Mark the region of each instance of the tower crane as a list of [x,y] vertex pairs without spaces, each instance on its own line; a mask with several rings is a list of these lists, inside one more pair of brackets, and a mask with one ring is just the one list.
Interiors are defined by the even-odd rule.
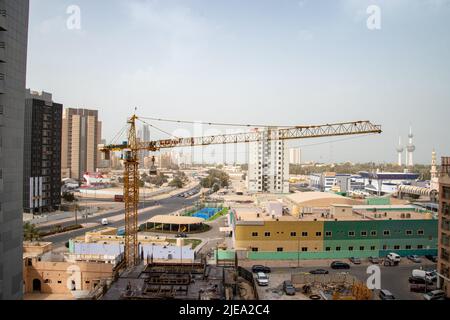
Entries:
[[125,167],[124,176],[125,227],[125,259],[127,267],[133,267],[139,263],[138,240],[137,242],[138,228],[139,179],[138,166],[139,161],[138,157],[139,151],[146,151],[155,152],[163,149],[167,149],[179,147],[188,147],[203,146],[225,144],[234,144],[256,142],[264,140],[268,141],[301,139],[369,134],[378,134],[382,133],[381,126],[372,124],[370,121],[359,121],[320,125],[285,127],[268,127],[263,130],[256,129],[252,131],[243,133],[217,135],[185,138],[175,138],[163,140],[147,141],[138,141],[136,134],[136,121],[140,119],[136,114],[127,120],[128,128],[128,140],[122,144],[110,145],[104,146],[101,150],[105,155],[105,159],[109,160],[111,152],[119,151],[122,152]]

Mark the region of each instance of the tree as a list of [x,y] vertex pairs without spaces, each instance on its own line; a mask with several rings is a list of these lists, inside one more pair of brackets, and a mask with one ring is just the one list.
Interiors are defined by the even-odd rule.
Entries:
[[224,172],[220,170],[214,169],[208,171],[208,175],[206,178],[202,179],[201,183],[202,187],[207,188],[212,188],[215,186],[213,185],[218,185],[220,190],[220,188],[228,187],[230,179],[228,175]]
[[175,177],[169,184],[170,187],[175,187],[179,189],[183,187],[184,185],[184,184],[180,177]]
[[71,202],[69,203],[76,201],[76,199],[73,193],[67,192],[63,192],[62,197],[63,200],[67,202]]
[[23,232],[24,240],[27,241],[39,241],[41,238],[40,234],[38,230],[35,226],[36,225],[29,223],[31,222],[26,222],[23,226]]

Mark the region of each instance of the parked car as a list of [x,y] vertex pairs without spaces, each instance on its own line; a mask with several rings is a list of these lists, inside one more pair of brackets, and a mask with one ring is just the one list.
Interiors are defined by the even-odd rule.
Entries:
[[104,218],[101,220],[101,224],[105,226],[109,224],[109,223],[108,219]]
[[419,256],[415,255],[408,255],[407,258],[408,259],[413,262],[416,263],[421,263],[421,260]]
[[401,256],[395,253],[390,253],[387,255],[387,259],[388,259],[394,262],[400,262],[401,260]]
[[384,290],[380,290],[379,297],[382,300],[395,300],[395,296],[388,290],[382,289]]
[[350,269],[350,265],[346,263],[339,261],[335,261],[331,263],[331,268],[334,269]]
[[258,272],[256,277],[256,281],[259,286],[268,286],[269,282],[269,278],[268,277],[265,273],[261,272]]
[[444,300],[445,298],[445,292],[441,290],[435,290],[428,293],[424,294],[424,299],[427,300]]
[[410,276],[408,281],[409,281],[410,284],[425,284],[432,285],[433,283],[433,281],[429,279],[421,277],[414,276]]
[[186,233],[178,233],[176,236],[176,238],[187,238],[188,237]]
[[271,271],[272,270],[268,267],[261,265],[255,265],[253,266],[252,267],[252,272],[255,273],[263,272],[264,273],[270,273]]
[[437,276],[435,272],[433,272],[422,270],[416,269],[412,271],[412,276],[415,277],[430,280],[428,281],[433,281],[437,280]]
[[296,290],[291,281],[287,280],[283,282],[283,289],[286,295],[288,295],[292,296],[296,294]]
[[435,263],[438,261],[437,256],[429,255],[424,256],[429,260]]
[[369,257],[369,261],[373,264],[379,264],[380,261],[378,257]]
[[314,269],[316,270],[312,270],[308,273],[313,274],[329,274],[329,271],[328,271],[324,269]]
[[360,258],[352,257],[348,260],[354,264],[357,265],[361,264],[361,260]]

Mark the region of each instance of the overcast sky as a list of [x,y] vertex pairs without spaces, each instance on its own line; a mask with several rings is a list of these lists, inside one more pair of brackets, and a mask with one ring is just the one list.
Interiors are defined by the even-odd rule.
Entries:
[[[415,134],[416,162],[429,163],[433,147],[440,155],[450,155],[449,125],[450,121],[450,0],[339,0],[270,1],[266,0],[185,0],[181,1],[107,0],[31,0],[27,86],[35,90],[42,90],[53,93],[54,100],[67,106],[99,109],[104,130],[103,135],[109,142],[123,126],[136,106],[141,116],[185,120],[278,125],[298,125],[360,120],[370,120],[383,126],[383,135],[331,143],[326,139],[291,142],[292,146],[308,145],[303,148],[303,159],[316,161],[397,162],[395,149],[400,134],[405,142],[410,124]],[[374,4],[381,8],[381,30],[367,29],[367,7]],[[77,5],[81,10],[81,29],[68,29],[67,7]],[[188,126],[183,127],[187,132],[168,124],[158,124],[161,128],[179,135],[200,134]],[[219,147],[208,154],[220,161],[223,148]],[[217,133],[206,126],[203,134]],[[239,148],[239,159],[243,159],[245,151]],[[152,138],[164,137],[152,130]]]

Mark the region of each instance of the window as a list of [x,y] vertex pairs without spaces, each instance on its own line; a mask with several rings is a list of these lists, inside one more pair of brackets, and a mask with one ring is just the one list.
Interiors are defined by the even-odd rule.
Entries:
[[322,233],[320,232],[316,232],[316,237],[321,237],[322,235]]
[[336,247],[336,251],[340,251],[341,249],[341,247]]
[[253,247],[252,250],[252,252],[258,252],[258,248]]
[[419,245],[418,244],[417,249],[423,249],[423,245]]
[[384,236],[389,236],[390,235],[390,231],[388,230],[384,230],[383,233]]
[[326,231],[325,234],[327,237],[332,237],[332,232],[330,231]]
[[331,251],[331,247],[326,247],[325,251],[326,250],[327,251]]
[[90,281],[85,281],[86,284],[90,284]]
[[387,250],[388,249],[387,245],[383,245],[383,250]]
[[296,237],[297,233],[296,235],[296,232],[292,232],[290,233],[291,237]]
[[307,237],[308,236],[308,232],[302,232],[302,237]]
[[354,247],[352,246],[348,247],[349,252],[350,251],[353,251]]
[[277,252],[283,252],[283,248],[282,247],[278,247],[280,248],[277,248]]
[[58,281],[58,284],[61,284],[62,282],[63,281]]
[[371,251],[375,251],[376,249],[376,247],[375,246],[371,246],[370,249]]
[[371,236],[377,236],[377,231],[373,230],[371,232]]
[[366,237],[367,235],[367,231],[361,231],[360,235],[361,233],[361,236]]
[[411,249],[411,245],[406,245],[405,248],[406,250],[410,250]]
[[258,232],[252,232],[252,237],[257,237],[258,236]]
[[365,249],[365,247],[364,246],[360,246],[360,251],[364,251]]
[[394,245],[394,250],[399,250],[400,248],[400,246],[398,245]]
[[412,235],[413,233],[413,231],[411,230],[406,230],[405,234],[406,232],[406,235]]
[[419,235],[424,235],[424,230],[420,229],[417,231],[418,236]]
[[353,231],[349,231],[348,234],[348,236],[353,237],[355,236],[355,232]]
[[265,234],[265,237],[270,237],[271,233],[269,232],[265,232],[264,236]]
[[308,248],[306,247],[302,247],[302,252],[307,252],[308,250]]

